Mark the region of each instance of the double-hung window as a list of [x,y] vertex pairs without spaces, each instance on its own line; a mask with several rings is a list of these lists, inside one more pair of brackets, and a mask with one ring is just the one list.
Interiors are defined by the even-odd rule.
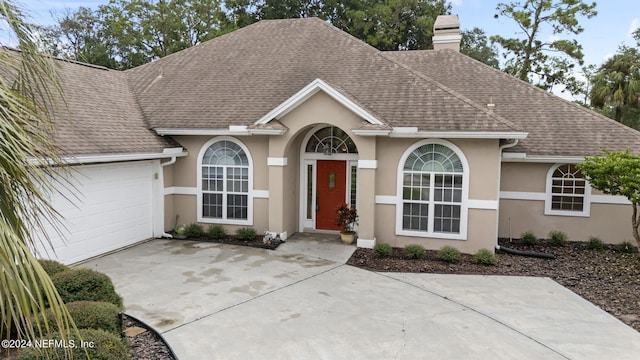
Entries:
[[245,151],[237,143],[227,140],[220,140],[211,144],[204,153],[201,163],[201,180],[202,190],[201,213],[203,219],[215,219],[235,221],[240,220],[249,220],[249,160]]
[[545,214],[550,215],[581,216],[589,216],[590,210],[589,195],[590,197],[590,188],[586,180],[582,174],[574,164],[562,164],[551,167],[547,176],[547,197],[545,207]]
[[402,168],[402,201],[401,228],[402,232],[431,234],[461,234],[463,204],[463,192],[464,166],[458,155],[450,148],[442,144],[432,143],[418,147],[409,154]]

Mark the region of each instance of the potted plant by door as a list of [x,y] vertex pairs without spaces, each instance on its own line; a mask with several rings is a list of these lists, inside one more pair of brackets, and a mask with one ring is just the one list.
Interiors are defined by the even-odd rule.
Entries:
[[355,236],[355,232],[352,227],[357,224],[358,218],[357,211],[355,207],[351,207],[346,203],[339,206],[336,212],[336,223],[341,229],[340,233],[341,237],[343,243],[348,244],[353,244]]

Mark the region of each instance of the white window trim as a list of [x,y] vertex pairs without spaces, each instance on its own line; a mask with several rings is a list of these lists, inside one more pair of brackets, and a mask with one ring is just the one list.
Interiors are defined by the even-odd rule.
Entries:
[[[249,226],[253,225],[253,169],[253,162],[251,154],[248,148],[241,142],[233,137],[223,136],[219,136],[211,139],[202,146],[197,158],[197,222],[215,224],[242,225]],[[248,166],[247,219],[247,220],[207,218],[203,217],[203,213],[202,208],[203,204],[202,175],[202,160],[205,153],[212,144],[219,141],[226,141],[224,140],[232,142],[239,146],[246,154],[248,161]]]
[[[467,159],[459,147],[448,141],[440,139],[426,139],[415,143],[404,152],[398,164],[397,178],[396,215],[396,235],[402,235],[416,237],[445,239],[460,240],[467,240],[467,231],[469,200],[469,165]],[[404,164],[411,153],[421,146],[430,144],[437,144],[445,146],[451,149],[459,158],[463,165],[463,174],[460,222],[460,232],[456,234],[451,233],[429,232],[406,230],[402,228],[403,206],[403,200],[402,196]],[[429,216],[429,221],[432,221],[433,217]]]
[[553,174],[558,167],[565,165],[569,163],[557,163],[550,167],[547,173],[546,181],[545,200],[545,208],[544,215],[557,216],[580,217],[590,217],[591,199],[591,187],[588,181],[585,180],[585,189],[583,205],[583,210],[581,211],[558,210],[552,209],[552,182]]

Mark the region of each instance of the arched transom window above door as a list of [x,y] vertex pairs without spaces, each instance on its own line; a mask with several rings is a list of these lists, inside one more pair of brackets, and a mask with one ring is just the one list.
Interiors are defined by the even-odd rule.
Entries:
[[346,132],[339,128],[332,126],[327,126],[316,131],[308,140],[305,152],[310,153],[322,153],[327,155],[332,154],[358,153],[355,143],[353,141]]

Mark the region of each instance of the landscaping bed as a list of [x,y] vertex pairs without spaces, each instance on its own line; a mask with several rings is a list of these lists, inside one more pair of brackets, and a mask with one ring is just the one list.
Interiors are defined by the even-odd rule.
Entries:
[[499,244],[505,247],[526,251],[533,251],[554,254],[555,259],[548,259],[518,256],[497,252],[497,265],[484,265],[476,264],[472,255],[462,254],[459,262],[453,263],[438,260],[436,251],[426,251],[424,258],[413,260],[406,259],[402,249],[394,248],[390,257],[384,258],[375,258],[373,250],[358,248],[348,262],[350,265],[374,271],[389,272],[417,272],[447,274],[463,274],[525,276],[540,276],[549,277],[622,321],[640,332],[640,259],[635,248],[633,253],[621,252],[613,245],[604,245],[602,249],[588,249],[586,242],[569,242],[564,246],[559,247],[550,245],[549,241],[539,240],[535,245],[528,245],[519,240],[500,239]]

